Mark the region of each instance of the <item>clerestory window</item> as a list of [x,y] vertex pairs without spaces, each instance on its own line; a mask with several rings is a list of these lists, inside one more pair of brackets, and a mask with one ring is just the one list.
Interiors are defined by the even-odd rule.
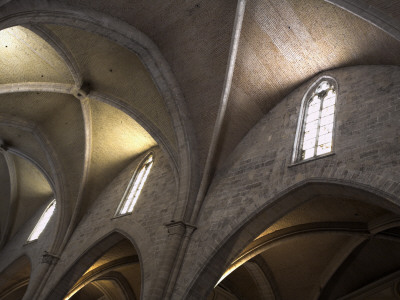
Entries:
[[143,161],[139,166],[137,170],[132,177],[130,181],[122,199],[116,213],[116,216],[120,216],[128,214],[132,212],[138,198],[150,171],[153,164],[153,155],[149,154]]
[[337,91],[335,81],[331,78],[322,78],[315,83],[310,91],[306,95],[303,101],[296,138],[295,151],[293,157],[293,161],[296,162],[314,158],[326,154],[331,153],[333,149],[333,136],[335,108],[337,95]]
[[27,241],[27,242],[31,242],[37,240],[46,227],[51,218],[54,213],[56,206],[56,199],[53,199],[47,207],[40,218],[29,237]]

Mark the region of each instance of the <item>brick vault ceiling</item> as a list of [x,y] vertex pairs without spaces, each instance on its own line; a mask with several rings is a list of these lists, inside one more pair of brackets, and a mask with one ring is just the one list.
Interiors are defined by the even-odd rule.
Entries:
[[[400,43],[396,40],[365,21],[333,5],[320,0],[299,1],[289,0],[282,1],[254,0],[247,3],[227,113],[219,146],[217,162],[220,166],[248,131],[286,95],[301,83],[324,70],[340,67],[365,64],[399,64]],[[75,61],[83,79],[94,90],[123,101],[138,110],[162,131],[172,148],[176,148],[174,131],[169,114],[149,74],[135,54],[97,35],[69,27],[43,24],[33,28],[15,27],[3,30],[0,45],[0,84],[32,83],[73,85],[74,79],[66,63],[53,46],[37,34],[44,32],[70,53]],[[221,94],[236,6],[230,0],[210,2],[154,5],[152,1],[138,1],[109,6],[109,2],[96,2],[96,8],[106,10],[122,19],[135,16],[131,22],[155,41],[165,56],[183,92],[193,125],[199,153],[199,164],[204,163],[208,150]],[[70,95],[57,93],[28,92],[16,94],[2,93],[0,106],[5,125],[0,128],[3,141],[30,155],[50,174],[51,170],[39,143],[32,133],[10,126],[9,117],[32,124],[39,124],[50,137],[61,165],[68,166],[66,180],[70,186],[78,186],[84,162],[85,123],[79,101]],[[92,118],[93,165],[86,192],[89,199],[95,197],[94,186],[108,182],[101,174],[104,169],[114,176],[129,159],[155,145],[155,141],[133,120],[110,106],[91,98],[89,111]],[[396,18],[400,7],[383,1],[371,1],[371,5]],[[72,5],[91,7],[92,2],[78,3],[71,0]],[[128,142],[133,136],[142,137],[133,144]],[[77,192],[71,188],[69,197],[74,198]],[[124,153],[117,157],[114,153]]]
[[[42,206],[53,197],[54,179],[57,173],[61,173],[65,184],[65,192],[62,196],[70,205],[72,211],[84,176],[84,165],[90,165],[83,189],[82,215],[101,191],[97,186],[105,186],[134,158],[157,144],[150,134],[132,118],[119,109],[99,100],[98,94],[110,98],[121,99],[148,117],[155,127],[159,127],[173,148],[177,146],[169,115],[149,74],[135,54],[99,36],[75,29],[59,26],[40,25],[32,30],[18,26],[1,31],[0,47],[0,136],[2,147],[0,176],[2,177],[0,184],[2,208],[0,214],[2,234],[11,237]],[[87,97],[84,104],[70,92],[74,85],[74,79],[67,64],[54,47],[37,34],[37,30],[41,30],[58,42],[56,44],[70,54],[89,89],[96,92],[97,98]],[[6,219],[8,215],[14,215],[13,220]],[[61,93],[57,90],[54,86],[61,87]],[[88,144],[90,148],[89,153],[85,152]],[[18,91],[21,86],[25,92]]]
[[[100,192],[96,187],[107,185],[132,158],[156,145],[155,139],[137,122],[119,109],[89,96],[83,106],[69,89],[74,85],[74,75],[55,47],[38,35],[38,31],[44,33],[70,54],[89,89],[118,100],[143,114],[162,134],[174,150],[178,149],[170,114],[149,73],[136,54],[98,35],[73,28],[51,24],[41,24],[34,28],[14,27],[0,32],[0,85],[7,85],[12,90],[0,93],[0,136],[4,150],[13,150],[7,155],[3,150],[0,159],[0,218],[0,231],[3,237],[7,231],[11,235],[52,197],[52,176],[61,171],[65,183],[65,196],[73,209],[82,182],[84,165],[89,164],[83,193],[85,200],[81,208],[83,214]],[[246,8],[227,112],[219,145],[217,164],[221,165],[250,129],[280,101],[300,84],[324,70],[347,66],[380,64],[400,65],[400,42],[367,22],[333,5],[321,0],[295,1],[250,0]],[[223,87],[235,14],[236,2],[229,0],[207,1],[164,1],[156,5],[154,1],[88,1],[68,0],[68,4],[102,11],[129,23],[148,35],[158,46],[168,63],[183,93],[193,126],[199,152],[198,165],[204,165],[209,147]],[[399,17],[400,3],[372,0],[367,2],[394,18]],[[17,92],[11,85],[30,87],[45,86],[47,91]],[[7,223],[11,199],[19,202],[13,221]],[[325,242],[328,247],[343,242],[336,236]],[[89,156],[84,150],[89,138],[91,148]],[[49,161],[49,155],[58,162]],[[333,209],[327,213],[332,216]],[[277,265],[276,269],[286,267]]]

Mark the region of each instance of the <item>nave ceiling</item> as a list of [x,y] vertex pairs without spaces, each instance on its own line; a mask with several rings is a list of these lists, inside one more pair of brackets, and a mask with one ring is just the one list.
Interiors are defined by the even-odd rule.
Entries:
[[[155,74],[140,54],[121,45],[119,41],[78,23],[33,21],[3,29],[0,33],[0,188],[0,248],[4,246],[26,223],[56,195],[64,212],[64,218],[79,221],[90,209],[104,188],[135,158],[158,145],[167,153],[177,181],[183,164],[182,149],[183,139],[176,124],[177,114],[166,101],[163,91]],[[231,86],[227,87],[227,67],[233,57],[231,49],[237,2],[227,0],[205,1],[89,1],[67,0],[56,4],[106,14],[138,29],[156,45],[176,81],[182,113],[186,118],[183,126],[192,140],[188,145],[192,160],[195,194],[202,176],[209,175],[207,187],[217,173],[229,167],[229,157],[245,135],[285,97],[301,84],[323,71],[359,65],[400,65],[400,40],[360,17],[325,0],[296,1],[248,0],[244,12]],[[321,237],[317,235],[295,242],[304,248],[305,257],[293,258],[311,260],[318,254],[307,250],[307,245],[325,244],[327,252],[335,250],[337,245],[348,242],[346,237],[333,235]],[[400,3],[388,0],[367,0],[366,4],[371,10],[396,23],[400,18]],[[295,247],[289,244],[275,253],[271,250],[259,255],[263,260],[275,262],[282,284],[291,281],[289,267],[274,257]],[[228,95],[226,112],[221,121],[221,134],[215,136],[222,95]],[[362,223],[368,223],[381,210],[365,206],[368,216]],[[277,231],[292,226],[297,217],[292,215]],[[310,208],[303,214],[311,218],[321,213]],[[311,289],[299,288],[306,298]],[[337,208],[324,210],[328,216]],[[294,295],[286,294],[281,299],[290,299]],[[326,264],[321,258],[317,268]],[[207,161],[211,161],[209,171],[205,166]],[[339,287],[350,291],[356,287],[345,287]],[[272,234],[272,226],[264,235]],[[246,278],[247,271],[238,270]],[[64,220],[66,226],[76,226]],[[337,287],[329,286],[333,293]],[[212,155],[213,144],[217,150]]]

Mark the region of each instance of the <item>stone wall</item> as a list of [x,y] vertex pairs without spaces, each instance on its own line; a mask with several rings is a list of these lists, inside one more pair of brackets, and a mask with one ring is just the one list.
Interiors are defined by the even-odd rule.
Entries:
[[[229,263],[247,244],[266,228],[293,207],[306,199],[292,199],[292,203],[279,207],[275,204],[291,191],[311,182],[330,183],[335,184],[335,188],[330,191],[320,185],[310,194],[335,192],[347,186],[377,194],[383,199],[381,205],[389,209],[398,211],[400,201],[397,197],[400,191],[400,94],[400,68],[393,66],[358,66],[328,71],[320,74],[304,84],[291,93],[263,118],[244,138],[215,179],[208,193],[198,224],[198,229],[194,234],[188,249],[176,292],[176,299],[184,299],[192,286],[189,299],[200,299],[210,291]],[[303,97],[310,85],[324,75],[328,75],[336,79],[338,87],[333,155],[293,165],[292,156],[300,106]],[[263,212],[266,217],[246,231],[246,225]]]
[[[382,201],[377,204],[400,214],[400,201],[397,196],[400,191],[400,104],[400,68],[393,66],[356,66],[322,73],[300,86],[284,99],[253,128],[241,142],[216,176],[209,190],[195,231],[189,245],[172,299],[204,299],[231,261],[247,244],[266,228],[297,205],[307,200],[314,195],[326,193],[346,193],[367,201]],[[175,179],[165,154],[158,148],[154,148],[155,163],[132,215],[114,218],[115,212],[134,170],[146,153],[137,158],[106,187],[81,220],[53,270],[40,297],[44,299],[49,295],[62,295],[71,287],[60,280],[69,272],[73,273],[82,255],[109,237],[112,232],[119,232],[131,240],[139,254],[142,273],[142,299],[148,298],[156,282],[168,275],[157,272],[163,262],[168,234],[164,225],[173,219],[177,195],[177,188]],[[323,75],[334,77],[338,84],[338,94],[335,125],[334,154],[329,156],[294,165],[291,160],[301,101],[308,88]],[[22,247],[42,212],[41,210],[18,232],[2,251],[0,259],[0,272],[24,253],[30,258],[32,265],[31,282],[40,281],[43,267],[41,260],[44,251],[48,250],[55,238],[56,218],[52,219],[39,240]],[[378,195],[373,200],[368,194]],[[297,196],[288,196],[295,191]],[[28,288],[27,295],[33,292]]]
[[[139,255],[142,273],[142,291],[144,298],[150,291],[152,282],[156,280],[157,272],[162,256],[167,237],[167,230],[163,224],[170,222],[172,217],[176,200],[176,182],[168,160],[162,151],[157,147],[152,150],[154,154],[154,164],[132,214],[122,217],[114,218],[118,205],[136,168],[147,153],[138,157],[117,176],[101,193],[99,197],[89,209],[79,223],[53,271],[40,298],[45,298],[53,289],[57,296],[62,296],[66,289],[71,287],[58,283],[70,268],[76,268],[76,264],[85,252],[97,247],[99,243],[113,232],[120,232],[133,243]],[[39,280],[41,278],[35,278],[35,270],[40,269],[41,261],[41,255],[48,249],[55,234],[55,218],[53,217],[45,230],[37,241],[22,247],[42,212],[41,210],[23,228],[6,247],[2,252],[0,271],[23,254],[27,254],[32,262],[32,282]],[[78,278],[83,274],[75,274]],[[95,250],[102,251],[101,247]]]
[[[101,194],[83,218],[74,233],[53,273],[54,275],[48,283],[43,293],[44,296],[51,291],[69,268],[73,267],[83,253],[89,250],[113,231],[121,233],[132,241],[138,253],[141,265],[142,275],[142,293],[144,297],[149,293],[151,286],[157,275],[156,271],[159,266],[167,236],[167,231],[164,224],[171,220],[176,199],[176,185],[174,176],[167,159],[159,148],[153,149],[154,157],[154,164],[131,215],[114,218],[115,212],[129,182],[137,166],[142,160],[145,154],[141,155],[116,177],[113,181]],[[65,287],[57,285],[57,290]]]
[[47,226],[40,236],[38,240],[28,243],[27,240],[42,214],[50,202],[50,201],[40,207],[32,217],[12,238],[5,246],[0,253],[0,273],[15,261],[22,256],[25,255],[29,258],[31,265],[30,283],[35,281],[35,278],[40,278],[41,271],[43,266],[42,261],[44,253],[50,248],[55,238],[56,233],[55,231],[58,211],[56,210],[53,216],[50,220]]

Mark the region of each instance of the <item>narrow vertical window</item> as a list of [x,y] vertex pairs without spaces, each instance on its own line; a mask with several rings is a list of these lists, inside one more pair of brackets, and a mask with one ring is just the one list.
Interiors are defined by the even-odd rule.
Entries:
[[54,212],[56,207],[56,201],[54,198],[49,205],[47,207],[40,218],[38,222],[34,228],[27,241],[27,242],[31,242],[37,240],[46,227]]
[[295,149],[294,161],[300,161],[309,159],[332,152],[333,146],[333,138],[334,118],[336,99],[336,90],[334,82],[327,78],[322,79],[316,87],[307,93],[302,108],[303,112],[301,122],[299,122],[299,130],[301,127],[301,132],[300,136],[297,136],[297,145]]
[[131,213],[138,198],[150,171],[153,164],[153,154],[149,154],[140,165],[130,181],[117,211],[116,216],[120,216]]

